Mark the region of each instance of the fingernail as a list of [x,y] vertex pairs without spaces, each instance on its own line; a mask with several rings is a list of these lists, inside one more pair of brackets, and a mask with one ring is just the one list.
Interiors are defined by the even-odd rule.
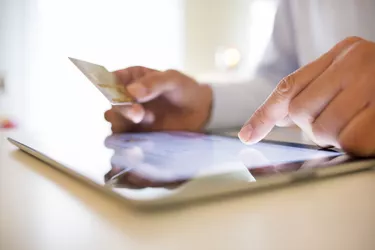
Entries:
[[253,129],[251,125],[252,124],[248,124],[244,126],[243,126],[238,135],[238,136],[243,143],[248,143],[251,137]]
[[141,122],[143,118],[143,114],[140,110],[133,107],[128,110],[128,116],[133,122],[137,124]]
[[148,113],[147,111],[142,121],[142,123],[150,124],[154,122],[155,118],[154,114],[153,113],[148,111]]
[[146,96],[147,92],[145,87],[141,84],[136,82],[131,84],[127,87],[128,92],[133,96],[137,98],[141,98]]

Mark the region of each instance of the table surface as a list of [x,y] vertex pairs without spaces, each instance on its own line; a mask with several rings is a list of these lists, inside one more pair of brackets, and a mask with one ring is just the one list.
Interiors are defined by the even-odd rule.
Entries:
[[[103,249],[228,249],[375,249],[375,169],[338,177],[297,184],[291,186],[222,199],[217,199],[154,211],[139,211],[129,208],[123,203],[94,190],[51,168],[41,162],[18,150],[3,138],[10,133],[0,132],[0,250],[24,249],[31,250],[88,249],[92,250]],[[293,137],[285,133],[275,133],[275,137]]]

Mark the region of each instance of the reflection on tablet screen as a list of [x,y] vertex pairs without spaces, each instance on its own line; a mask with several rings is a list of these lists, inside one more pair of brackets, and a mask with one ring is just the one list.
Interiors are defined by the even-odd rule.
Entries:
[[236,138],[181,132],[161,132],[158,133],[122,134],[109,136],[105,141],[105,146],[113,150],[111,161],[112,167],[104,177],[105,182],[109,185],[128,188],[161,187],[172,188],[177,187],[189,180],[201,177],[228,173],[246,170],[255,180],[260,177],[288,172],[297,171],[301,168],[314,167],[318,164],[327,163],[341,155],[339,152],[318,150],[309,148],[292,146],[261,142],[251,146],[244,145]]

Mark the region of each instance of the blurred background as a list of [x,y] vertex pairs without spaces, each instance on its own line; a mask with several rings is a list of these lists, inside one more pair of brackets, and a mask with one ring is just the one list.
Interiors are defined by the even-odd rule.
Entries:
[[261,58],[272,30],[272,25],[277,3],[275,0],[82,0],[0,0],[0,118],[10,118],[22,127],[35,131],[51,130],[58,131],[81,126],[91,130],[110,128],[103,118],[103,113],[110,105],[66,57],[70,56],[100,64],[112,70],[138,65],[150,67],[162,70],[170,68],[181,70],[199,80],[221,84],[250,78],[255,66]]

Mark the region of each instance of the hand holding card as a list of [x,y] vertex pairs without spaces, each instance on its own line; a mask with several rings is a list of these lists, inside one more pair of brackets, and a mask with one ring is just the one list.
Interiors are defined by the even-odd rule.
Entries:
[[203,129],[210,115],[210,109],[212,102],[212,93],[211,88],[207,85],[198,84],[195,80],[180,72],[174,70],[160,71],[138,66],[128,68],[114,72],[109,72],[102,66],[72,58],[69,58],[80,70],[100,91],[109,101],[114,107],[105,113],[105,119],[111,123],[113,133],[120,133],[134,131],[145,132],[150,131],[173,130],[200,131]]

